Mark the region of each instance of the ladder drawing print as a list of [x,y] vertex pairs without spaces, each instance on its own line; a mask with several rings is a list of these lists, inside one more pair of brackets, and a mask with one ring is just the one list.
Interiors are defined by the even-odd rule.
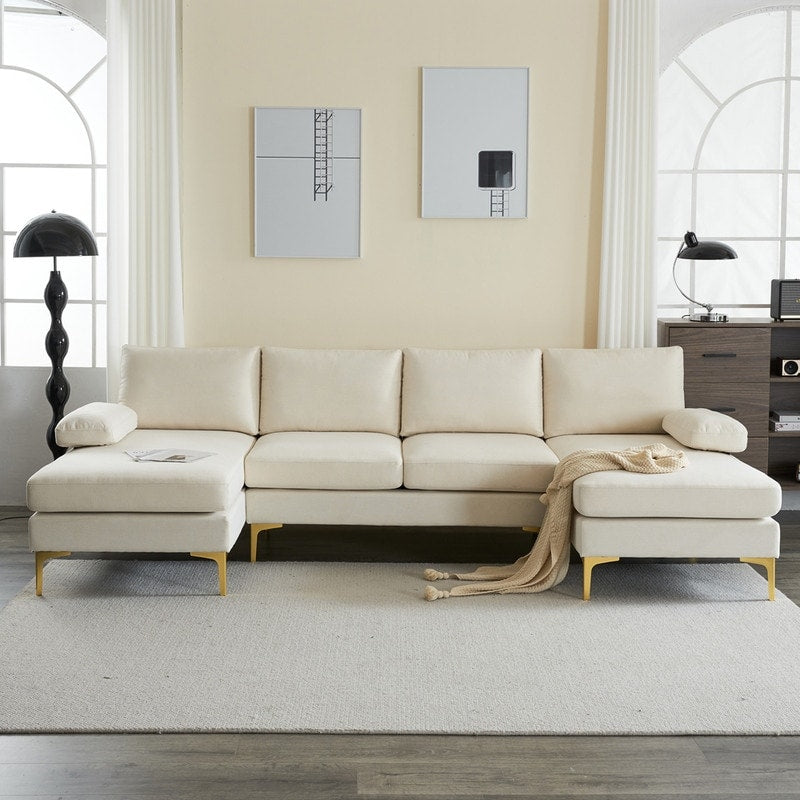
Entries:
[[254,154],[254,255],[261,258],[321,258],[352,259],[361,257],[361,109],[324,106],[324,97],[316,106],[255,107],[253,132]]
[[509,191],[501,189],[493,189],[490,193],[490,217],[507,217],[509,213]]
[[314,202],[321,196],[327,201],[328,195],[333,188],[333,110],[326,108],[314,108]]

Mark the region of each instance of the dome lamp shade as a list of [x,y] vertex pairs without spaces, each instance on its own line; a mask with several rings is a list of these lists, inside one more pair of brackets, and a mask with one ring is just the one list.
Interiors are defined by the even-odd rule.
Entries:
[[94,236],[85,224],[73,216],[53,211],[36,217],[28,222],[19,233],[15,242],[13,253],[14,257],[43,257],[94,256],[98,254],[97,246]]

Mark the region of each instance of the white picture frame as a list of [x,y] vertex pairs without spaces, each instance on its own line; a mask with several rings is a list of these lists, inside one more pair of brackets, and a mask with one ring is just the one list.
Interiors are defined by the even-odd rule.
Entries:
[[[528,67],[423,67],[422,72],[422,176],[421,216],[427,218],[527,218],[527,206],[529,71]],[[480,154],[490,154],[482,164]],[[492,175],[497,185],[492,185]]]
[[255,107],[254,112],[254,251],[255,257],[290,258],[359,258],[361,254],[360,208],[361,186],[361,109],[333,108]]

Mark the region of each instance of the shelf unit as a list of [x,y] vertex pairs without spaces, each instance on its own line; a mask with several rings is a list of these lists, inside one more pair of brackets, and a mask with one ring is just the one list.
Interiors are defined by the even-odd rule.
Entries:
[[752,319],[719,323],[697,323],[682,319],[660,319],[658,323],[658,342],[660,346],[682,346],[684,353],[684,381],[685,403],[687,407],[705,407],[721,411],[741,421],[748,428],[748,448],[739,458],[770,475],[787,488],[800,488],[796,478],[797,468],[800,463],[800,432],[775,432],[769,430],[769,411],[776,410],[800,413],[800,377],[784,377],[780,375],[781,359],[800,358],[800,320],[775,322],[770,319]]

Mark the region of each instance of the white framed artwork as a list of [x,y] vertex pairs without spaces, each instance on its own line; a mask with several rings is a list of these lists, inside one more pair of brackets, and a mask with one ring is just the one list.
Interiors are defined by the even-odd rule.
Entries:
[[528,123],[529,69],[520,67],[468,67],[460,68],[437,67],[422,69],[422,217],[442,218],[527,218]]
[[360,236],[361,126],[361,109],[258,107],[254,109],[254,135],[255,171],[254,216],[255,256],[260,257],[303,258],[359,258],[361,254]]

